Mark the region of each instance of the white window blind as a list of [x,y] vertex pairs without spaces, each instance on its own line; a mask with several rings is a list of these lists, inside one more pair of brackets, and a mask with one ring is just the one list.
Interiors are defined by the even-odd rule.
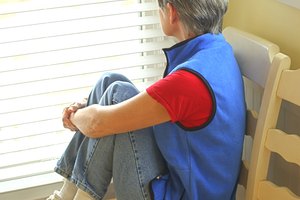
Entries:
[[136,83],[141,90],[160,78],[164,67],[164,58],[160,48],[171,46],[172,42],[164,37],[160,28],[156,0],[141,1],[137,0],[30,0],[21,1],[10,0],[0,2],[0,161],[0,199],[5,193],[26,188],[49,184],[61,180],[53,172],[56,161],[60,157],[73,134],[62,127],[61,114],[64,107],[77,100],[87,97],[90,90],[103,72],[112,71],[123,73]]

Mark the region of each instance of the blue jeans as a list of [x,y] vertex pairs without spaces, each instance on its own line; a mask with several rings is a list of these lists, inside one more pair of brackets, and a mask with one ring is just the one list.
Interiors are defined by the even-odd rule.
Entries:
[[[77,187],[87,192],[96,199],[102,199],[106,192],[112,178],[113,179],[117,200],[145,200],[151,199],[149,182],[157,176],[165,173],[166,169],[165,162],[160,153],[156,144],[153,134],[153,127],[147,128],[126,133],[104,137],[97,139],[88,138],[78,131],[74,135],[67,148],[56,166],[55,171],[77,185]],[[88,101],[87,106],[93,104],[107,105],[116,104],[137,95],[138,91],[127,78],[119,74],[111,73],[106,73],[100,79],[91,92]]]

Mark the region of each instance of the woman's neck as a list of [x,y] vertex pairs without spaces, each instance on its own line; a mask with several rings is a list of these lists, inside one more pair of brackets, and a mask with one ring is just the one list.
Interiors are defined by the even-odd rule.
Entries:
[[196,34],[190,32],[183,26],[185,25],[180,24],[178,27],[176,32],[174,32],[173,36],[176,37],[179,42],[192,38],[196,36]]

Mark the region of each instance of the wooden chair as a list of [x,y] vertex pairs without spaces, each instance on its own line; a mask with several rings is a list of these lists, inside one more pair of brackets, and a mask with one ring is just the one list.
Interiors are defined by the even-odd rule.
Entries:
[[[263,143],[258,140],[254,142],[253,148],[260,149],[258,153],[253,155],[252,161],[255,165],[251,166],[250,169],[248,184],[251,185],[251,190],[247,191],[248,199],[259,199],[282,200],[300,200],[300,196],[295,195],[291,190],[285,187],[280,187],[276,185],[269,180],[266,179],[266,172],[268,168],[271,153],[277,153],[287,162],[296,164],[300,170],[300,132],[297,134],[288,134],[276,127],[267,125],[268,128],[264,131],[262,135],[266,135],[261,140]],[[283,100],[291,103],[300,106],[300,92],[299,88],[300,82],[300,69],[296,70],[284,70],[281,75],[276,93],[274,95],[272,104],[274,104],[273,113],[274,117],[270,123],[276,122],[280,107]],[[300,181],[299,179],[297,187],[300,185]],[[298,119],[299,123],[300,119]]]
[[[300,165],[300,156],[296,154],[300,154],[300,139],[296,136],[288,136],[285,140],[285,135],[280,131],[275,129],[281,104],[281,99],[286,93],[290,95],[293,103],[299,104],[300,92],[295,86],[300,84],[300,76],[299,71],[296,72],[286,71],[290,65],[290,61],[289,57],[279,52],[278,46],[268,41],[254,35],[244,32],[232,27],[228,27],[224,29],[223,33],[228,42],[232,45],[234,52],[242,73],[245,78],[245,91],[247,106],[247,123],[243,161],[240,174],[239,184],[246,189],[245,193],[238,193],[238,199],[255,200],[253,199],[278,200],[300,199],[293,194],[288,198],[289,191],[285,189],[275,189],[275,185],[267,180],[268,171],[271,152],[274,151],[278,153],[288,160]],[[280,150],[275,150],[278,146]],[[289,144],[293,142],[293,146]],[[291,148],[291,152],[287,151]],[[253,146],[250,142],[253,141]]]

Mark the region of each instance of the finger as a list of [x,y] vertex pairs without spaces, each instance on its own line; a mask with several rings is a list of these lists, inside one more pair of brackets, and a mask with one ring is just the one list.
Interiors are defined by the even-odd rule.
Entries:
[[69,107],[65,107],[62,112],[63,113],[67,111]]
[[71,113],[74,112],[75,112],[79,109],[81,108],[76,104],[77,105],[73,105],[69,106],[68,110],[67,111]]
[[72,131],[77,131],[78,129],[76,126],[72,124],[69,120],[65,120],[63,123],[64,128],[70,129]]
[[73,112],[73,114],[79,109],[79,105],[78,103],[74,103],[68,107],[64,107],[62,117],[63,127],[68,129],[72,131],[78,131],[78,128],[70,121],[70,117]]
[[62,118],[63,126],[66,128],[70,128],[72,125],[73,127],[73,125],[70,120],[70,116],[72,112],[68,111],[68,107],[63,113]]
[[74,131],[78,131],[80,130],[76,127],[73,127],[69,130]]
[[69,124],[69,130],[74,131],[78,131],[78,128],[72,124]]
[[70,113],[66,111],[64,111],[62,116],[62,120],[64,124],[66,120],[67,121],[68,121],[70,117]]

